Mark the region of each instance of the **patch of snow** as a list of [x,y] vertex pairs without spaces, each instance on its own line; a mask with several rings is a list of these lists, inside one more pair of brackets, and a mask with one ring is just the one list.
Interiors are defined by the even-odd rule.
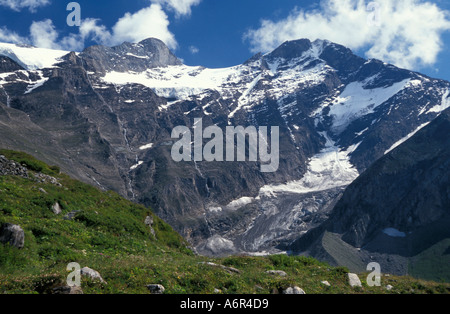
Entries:
[[28,94],[32,92],[34,90],[44,85],[49,79],[48,77],[44,77],[42,78],[36,82],[28,86],[27,89],[24,94]]
[[108,72],[103,79],[106,82],[120,85],[124,85],[130,83],[137,83],[153,89],[158,96],[168,98],[186,99],[191,96],[201,94],[208,90],[221,90],[222,85],[226,83],[230,84],[241,80],[241,66],[219,69],[208,69],[201,67],[196,67],[182,65],[178,66],[170,66],[162,68],[153,68],[140,73],[132,72]]
[[130,170],[135,170],[136,169],[144,163],[143,161],[139,161],[138,163],[130,167]]
[[139,147],[139,150],[145,150],[150,149],[155,145],[152,143],[150,143]]
[[127,54],[126,52],[126,55],[131,56],[137,58],[144,59],[148,59],[151,57],[147,56],[138,56],[128,52]]
[[427,115],[429,113],[439,113],[445,110],[450,107],[450,100],[449,96],[450,94],[450,90],[447,89],[445,93],[443,94],[441,104],[439,105],[434,106],[434,107],[427,111]]
[[362,82],[364,87],[365,88],[371,84],[379,78],[381,74],[379,73],[378,73],[374,75],[368,78],[367,78]]
[[177,100],[175,101],[167,102],[167,104],[166,105],[162,105],[158,107],[158,110],[161,111],[166,110],[173,105],[177,103],[179,103],[183,101],[181,100]]
[[353,145],[349,146],[345,151],[348,156],[354,153],[355,150],[356,152],[356,150],[362,142],[362,141],[358,143]]
[[275,76],[276,75],[278,71],[278,67],[280,63],[279,59],[278,61],[277,59],[275,62],[267,64],[269,65],[269,70],[272,76]]
[[247,88],[238,100],[238,107],[229,114],[228,119],[229,119],[233,118],[236,112],[242,109],[242,107],[246,105],[252,100],[251,93],[252,91],[261,79],[262,75],[263,74],[259,74],[251,83],[247,85]]
[[429,102],[427,102],[426,105],[423,106],[420,110],[418,116],[419,116],[425,113],[429,104],[431,103]]
[[319,59],[319,58],[323,51],[325,46],[329,44],[330,42],[326,40],[322,40],[318,39],[313,42],[312,43],[312,49],[310,50],[310,54],[309,56],[314,59]]
[[93,84],[92,87],[96,89],[107,89],[110,87],[107,85],[103,85]]
[[305,64],[297,64],[302,60],[298,59],[293,59],[281,73],[282,74],[273,79],[271,83],[271,88],[267,91],[270,96],[275,99],[279,99],[287,95],[292,94],[306,86],[313,86],[321,84],[325,79],[331,68],[324,63],[318,63],[314,68],[305,69]]
[[363,130],[360,132],[355,133],[358,137],[364,134],[365,132],[369,130],[369,127],[367,127],[367,128]]
[[61,58],[71,52],[68,51],[56,50],[51,49],[39,48],[29,46],[23,46],[12,44],[4,43],[0,43],[0,54],[8,57],[12,59],[17,62],[28,70],[32,70],[55,67],[54,66],[56,63],[61,62]]
[[327,140],[326,147],[318,154],[313,157],[309,163],[307,172],[301,180],[293,181],[280,185],[267,185],[261,188],[259,194],[267,196],[274,196],[279,192],[287,192],[301,194],[326,190],[339,187],[347,186],[359,176],[357,169],[351,164],[349,156],[359,145],[360,143],[350,147],[345,151],[336,146],[333,142],[324,131],[322,134]]
[[[247,65],[239,65],[234,67],[213,69],[182,65],[153,68],[140,73],[132,72],[119,72],[113,71],[109,72],[102,78],[104,82],[116,85],[124,85],[134,83],[143,85],[150,88],[160,97],[171,98],[178,100],[188,100],[193,96],[202,99],[212,94],[213,90],[219,92],[222,99],[240,99],[232,104],[234,109],[230,114],[231,119],[237,111],[250,108],[255,104],[269,96],[276,99],[291,94],[307,85],[314,85],[322,83],[330,69],[324,62],[312,68],[305,69],[305,65],[300,64],[298,60],[293,60],[279,75],[273,78],[270,85],[264,86],[268,88],[256,88],[257,84],[268,84],[264,78],[274,75],[268,70],[264,70],[259,67],[254,67]],[[160,110],[165,109],[160,105]]]
[[208,211],[213,212],[215,213],[220,212],[222,211],[222,207],[212,207],[208,208]]
[[427,126],[430,122],[428,122],[421,125],[414,131],[409,134],[405,137],[395,143],[384,153],[385,155],[392,151],[399,146],[405,142],[412,137],[423,128]]
[[406,87],[412,87],[417,88],[422,86],[422,82],[423,81],[419,80],[415,79],[417,80],[412,80],[408,83]]
[[[39,76],[39,80],[35,81],[30,80],[28,71],[26,71],[20,70],[16,72],[19,72],[28,78],[28,80],[26,79],[15,78],[15,82],[22,82],[28,84],[27,89],[24,93],[24,94],[28,94],[39,87],[40,87],[46,83],[49,79],[48,77],[43,77],[43,72],[39,70],[37,71],[33,71],[35,75]],[[14,73],[1,73],[0,76],[0,86],[2,86],[2,89],[4,84],[8,83],[9,82],[5,79],[10,75],[14,75]]]
[[253,202],[254,200],[254,198],[250,197],[242,197],[242,198],[235,200],[229,203],[226,207],[227,209],[236,210],[249,204]]
[[383,230],[384,231],[382,232],[391,237],[402,237],[402,238],[406,237],[406,235],[405,233],[398,230],[394,228],[387,228]]
[[166,98],[171,98],[185,100],[189,99],[191,96],[195,96],[204,92],[204,88],[192,87],[171,87],[169,88],[153,88],[154,91],[158,96]]
[[331,105],[329,114],[333,119],[332,131],[338,134],[342,133],[350,123],[359,118],[368,114],[373,113],[375,108],[376,108],[404,89],[410,81],[410,79],[406,79],[406,80],[396,83],[391,86],[386,88],[364,89],[364,82],[356,82],[350,83],[338,97],[334,101]]

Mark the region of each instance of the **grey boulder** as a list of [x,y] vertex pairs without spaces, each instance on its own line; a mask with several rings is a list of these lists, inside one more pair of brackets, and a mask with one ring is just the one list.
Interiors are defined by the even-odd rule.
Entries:
[[286,288],[283,292],[283,294],[306,294],[304,290],[297,286],[293,286],[295,287],[290,287]]
[[101,282],[106,284],[106,282],[101,276],[99,272],[87,267],[83,267],[80,272],[81,276],[85,276],[93,280],[97,280]]
[[52,210],[55,215],[57,215],[61,214],[62,210],[60,205],[57,201],[52,207]]
[[20,249],[24,247],[25,235],[23,230],[20,226],[7,223],[1,226],[0,231],[0,243],[6,244],[9,243],[10,245]]
[[286,277],[287,275],[287,273],[283,271],[279,270],[270,270],[266,271],[267,274],[280,276],[281,277]]
[[159,284],[149,284],[151,285],[147,285],[147,289],[149,290],[151,294],[163,294],[165,290],[164,286],[163,286]]
[[352,273],[348,273],[348,277],[350,286],[353,287],[362,287],[362,284],[357,274]]

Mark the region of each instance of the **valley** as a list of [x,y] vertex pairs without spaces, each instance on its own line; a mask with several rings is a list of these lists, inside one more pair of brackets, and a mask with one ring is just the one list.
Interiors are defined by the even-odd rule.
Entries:
[[[336,264],[349,259],[331,258],[319,247],[310,248],[318,240],[315,231],[332,244],[341,241],[333,235],[343,233],[348,216],[335,213],[351,208],[360,191],[352,193],[348,190],[369,172],[377,179],[377,162],[394,158],[395,153],[429,128],[449,107],[450,83],[391,65],[375,59],[366,60],[356,55],[348,48],[328,41],[300,39],[286,42],[272,52],[256,55],[242,64],[227,68],[215,69],[185,65],[159,40],[150,38],[138,43],[124,43],[116,47],[94,46],[76,53],[0,43],[0,147],[26,152],[43,161],[58,166],[68,175],[106,191],[111,190],[130,200],[152,208],[156,215],[171,225],[199,254],[215,257],[244,254],[250,256],[308,251],[312,255]],[[259,131],[265,126],[279,128],[279,164],[275,172],[262,172],[263,160],[228,162],[196,160],[174,161],[171,152],[177,139],[172,138],[172,131],[179,126],[192,130],[201,118],[203,128],[252,127]],[[440,213],[426,211],[431,205],[417,200],[408,205],[415,213],[422,212],[428,219],[419,219],[416,227],[442,219],[448,211],[448,199],[443,185],[439,190]],[[373,205],[368,225],[377,230],[392,228],[400,230],[409,214],[400,207],[398,215],[378,217]],[[357,250],[367,242],[344,237],[342,246]],[[425,250],[448,236],[441,234],[414,256],[428,256]],[[405,274],[405,267],[386,265],[387,271]],[[401,243],[386,254],[396,260]],[[373,204],[382,203],[386,194],[374,195]],[[357,208],[354,217],[364,216],[365,207]],[[351,265],[362,264],[350,258]],[[429,192],[425,187],[416,194]],[[201,139],[205,146],[209,140]],[[430,141],[436,136],[430,133]]]

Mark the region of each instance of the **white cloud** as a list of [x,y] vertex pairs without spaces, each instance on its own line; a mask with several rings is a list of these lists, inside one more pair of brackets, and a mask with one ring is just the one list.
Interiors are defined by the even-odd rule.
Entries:
[[178,16],[185,15],[190,15],[191,13],[191,7],[199,4],[202,0],[152,0],[153,3],[156,3],[167,6],[174,11],[175,11]]
[[30,27],[30,33],[29,37],[22,37],[4,27],[0,29],[0,41],[16,43],[29,43],[42,48],[61,49],[75,51],[79,51],[84,48],[86,39],[90,39],[100,44],[111,46],[120,44],[125,41],[136,42],[152,37],[162,40],[170,49],[176,49],[178,45],[174,35],[170,31],[168,27],[170,23],[168,17],[159,4],[151,4],[150,6],[142,9],[134,14],[128,13],[118,20],[111,30],[101,24],[99,19],[90,18],[82,20],[78,33],[73,33],[61,38],[52,21],[49,19],[41,21],[34,21]]
[[53,22],[49,19],[37,22],[33,22],[30,28],[30,33],[31,41],[33,45],[41,48],[58,49],[62,47],[57,43],[58,34],[54,27]]
[[19,11],[24,8],[28,8],[31,12],[35,12],[38,7],[44,6],[50,4],[50,0],[0,0],[0,6],[4,6],[16,11]]
[[127,13],[114,25],[111,40],[111,44],[119,44],[125,41],[136,42],[143,40],[150,37],[154,37],[163,41],[169,48],[174,49],[177,47],[177,43],[173,34],[169,31],[168,27],[170,23],[168,17],[159,4],[153,4],[148,7],[141,10],[133,14]]
[[194,46],[190,46],[189,49],[189,50],[191,54],[195,54],[199,53],[199,48],[198,48]]
[[112,36],[110,32],[104,25],[98,25],[99,20],[97,19],[89,18],[81,21],[81,25],[79,28],[79,33],[76,34],[72,33],[60,40],[60,46],[65,50],[76,51],[82,51],[85,45],[85,40],[89,38],[98,43],[106,45],[110,45],[112,41]]
[[83,20],[79,29],[79,33],[67,36],[61,40],[61,45],[64,49],[71,50],[79,50],[83,49],[85,40],[90,39],[100,44],[111,46],[118,45],[126,41],[131,42],[138,42],[151,37],[157,38],[163,41],[170,49],[176,49],[178,45],[174,35],[170,31],[168,27],[170,23],[167,16],[159,4],[152,4],[148,7],[144,8],[133,14],[127,13],[121,18],[116,23],[110,31],[106,26],[100,24],[100,20],[91,18]]
[[400,67],[411,68],[434,64],[442,47],[441,35],[445,31],[450,30],[450,21],[447,12],[442,10],[435,4],[420,0],[378,0],[370,6],[368,1],[360,0],[325,0],[320,10],[310,10],[294,9],[288,17],[279,21],[262,20],[259,29],[251,30],[245,34],[244,38],[249,41],[253,52],[262,51],[266,52],[274,49],[285,41],[302,38],[317,39],[326,39],[346,46],[352,49],[365,49],[368,58],[376,58],[393,63]]
[[15,44],[24,43],[29,43],[29,40],[26,38],[21,36],[15,32],[11,31],[5,27],[1,27],[0,30],[0,42],[17,43]]
[[125,41],[132,42],[138,42],[151,37],[157,38],[161,40],[171,49],[176,49],[178,45],[174,35],[169,29],[170,21],[162,6],[166,6],[175,11],[178,16],[185,15],[190,15],[192,6],[199,4],[202,0],[152,0],[150,6],[144,8],[134,13],[127,13],[121,18],[116,23],[110,31],[106,26],[100,24],[100,20],[91,18],[83,20],[78,34],[72,34],[62,39],[60,45],[63,49],[70,50],[82,50],[85,40],[89,38],[98,43],[110,46],[121,44]]
[[90,37],[95,41],[99,43],[108,44],[111,40],[111,34],[104,25],[98,25],[99,19],[88,18],[88,19],[83,20],[79,30],[79,33],[83,41],[87,38]]
[[[34,21],[30,28],[30,35],[27,37],[22,37],[16,33],[9,30],[6,27],[0,28],[0,41],[16,43],[29,43],[42,48],[61,49],[79,51],[84,48],[86,39],[92,40],[100,44],[111,46],[120,44],[125,41],[132,42],[138,42],[151,37],[157,38],[161,40],[171,49],[176,49],[178,45],[174,35],[169,29],[170,22],[168,17],[163,8],[164,7],[175,12],[177,17],[191,14],[191,7],[199,4],[202,0],[150,0],[150,5],[134,13],[127,13],[117,21],[115,25],[110,29],[100,23],[100,19],[89,18],[82,20],[81,26],[78,29],[78,33],[73,33],[61,38],[52,21],[49,19],[41,21]],[[18,11],[23,8],[28,8],[33,11],[38,7],[49,4],[50,0],[0,0],[0,5],[5,6]]]

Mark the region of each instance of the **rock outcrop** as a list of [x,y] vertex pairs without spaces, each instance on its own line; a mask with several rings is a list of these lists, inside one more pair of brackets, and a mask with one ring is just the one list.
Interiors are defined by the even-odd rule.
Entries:
[[282,294],[306,294],[304,290],[297,286],[292,286],[287,288],[282,291]]
[[20,226],[12,224],[6,223],[0,227],[0,243],[7,244],[20,249],[24,247],[25,241],[25,235],[24,231]]
[[156,295],[160,294],[164,294],[165,288],[165,287],[159,284],[151,284],[146,286],[148,290],[149,290],[151,294],[156,294]]
[[281,277],[286,277],[287,275],[287,273],[283,271],[279,270],[270,270],[266,271],[267,274],[280,276]]
[[30,175],[26,167],[25,167],[14,161],[8,160],[5,156],[1,155],[0,156],[0,175],[3,176],[9,175],[22,177],[23,178],[30,178]]
[[362,287],[362,284],[357,274],[352,273],[348,273],[349,286],[350,285],[352,287]]
[[226,271],[231,274],[240,274],[241,272],[241,271],[233,267],[226,266],[210,262],[201,262],[200,264],[206,265],[208,266],[220,268]]
[[106,282],[102,277],[99,272],[88,267],[81,268],[80,275],[83,276],[90,278],[90,279],[95,281],[96,280],[101,282],[102,283],[106,284]]
[[57,215],[61,214],[62,210],[61,206],[60,206],[59,202],[57,202],[52,206],[52,210],[55,215]]
[[153,226],[154,220],[152,216],[147,216],[144,222],[150,229],[151,234],[155,237],[156,236],[155,229],[154,231]]

